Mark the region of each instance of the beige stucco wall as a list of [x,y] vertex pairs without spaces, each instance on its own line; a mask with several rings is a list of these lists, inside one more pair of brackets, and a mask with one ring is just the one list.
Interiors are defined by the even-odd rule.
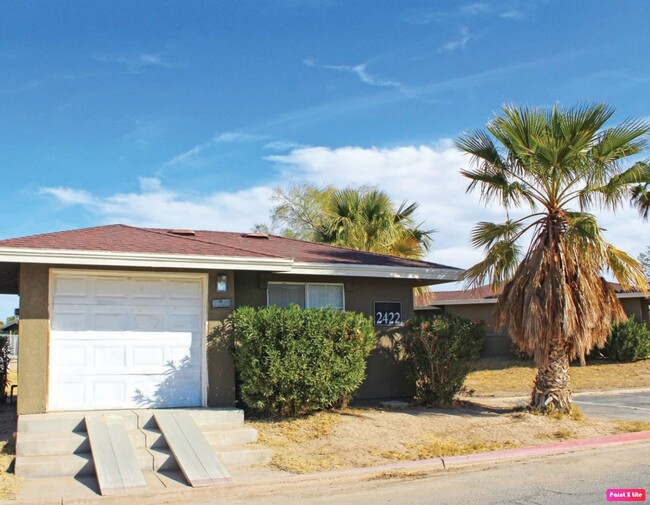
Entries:
[[[19,285],[20,297],[20,336],[18,378],[20,386],[18,398],[18,414],[44,413],[47,408],[49,353],[49,268],[63,269],[71,267],[62,266],[21,264]],[[235,405],[235,374],[229,347],[229,342],[213,340],[207,349],[208,405],[218,407]],[[216,329],[219,325],[234,308],[234,275],[232,271],[208,271],[208,283],[205,301],[209,333]],[[216,291],[217,274],[226,274],[228,278],[228,290],[223,293]],[[213,309],[211,301],[216,298],[231,298],[230,308]],[[137,271],[152,271],[133,268],[105,268],[89,267],[88,270]],[[185,271],[185,273],[207,273],[205,272]],[[179,270],[167,270],[174,273]]]
[[20,270],[19,278],[20,306],[19,344],[18,357],[18,377],[19,389],[17,411],[19,415],[45,412],[47,408],[49,352],[49,266],[43,265],[22,264]]
[[[231,407],[235,405],[236,394],[235,389],[235,368],[230,350],[232,345],[230,332],[224,330],[223,322],[235,307],[235,280],[233,271],[221,271],[217,272],[210,272],[207,292],[208,316],[208,333],[207,356],[208,378],[208,405],[212,407]],[[227,292],[217,292],[217,276],[221,274],[227,275]],[[230,308],[212,308],[212,299],[230,299]]]
[[[413,316],[413,281],[394,279],[350,278],[319,276],[278,275],[262,273],[241,271],[235,273],[235,295],[238,306],[266,306],[267,300],[266,286],[269,281],[342,283],[344,286],[346,310],[358,312],[373,317],[374,301],[398,301],[402,303],[402,316],[405,321]],[[395,344],[402,336],[403,332],[401,328],[389,328],[376,327],[378,339],[377,343],[368,360],[366,379],[355,396],[360,399],[370,399],[411,396],[412,392],[404,382],[405,368],[396,356]]]
[[620,300],[626,313],[629,317],[634,316],[635,321],[640,322],[644,322],[650,327],[650,317],[648,307],[648,300],[640,297],[636,298],[624,298]]
[[[495,303],[487,304],[444,305],[444,312],[450,314],[470,320],[484,320],[489,325],[482,357],[506,357],[511,355],[511,343],[507,331],[503,329],[498,329],[494,327],[494,311],[496,307]],[[650,326],[650,318],[647,300],[641,297],[625,298],[619,299],[622,305],[624,310],[629,317],[633,316],[637,322],[642,321]],[[431,312],[424,310],[418,310],[418,314],[426,314]]]

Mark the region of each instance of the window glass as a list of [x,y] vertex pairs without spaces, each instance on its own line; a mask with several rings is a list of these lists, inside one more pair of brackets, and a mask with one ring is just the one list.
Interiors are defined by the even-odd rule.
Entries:
[[343,290],[343,286],[339,285],[307,284],[307,302],[306,306],[309,308],[324,308],[330,306],[335,309],[344,309]]
[[296,304],[303,308],[305,307],[305,285],[299,284],[280,284],[268,283],[268,305],[270,306],[275,305],[282,308],[286,308],[293,304]]

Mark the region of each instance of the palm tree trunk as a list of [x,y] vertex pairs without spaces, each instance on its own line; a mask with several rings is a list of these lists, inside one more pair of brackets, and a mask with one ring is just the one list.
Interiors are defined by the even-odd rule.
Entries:
[[564,346],[556,345],[552,350],[545,366],[539,368],[537,374],[532,395],[531,407],[534,409],[544,413],[553,411],[571,415],[572,411],[572,404],[570,384],[569,365],[568,355]]

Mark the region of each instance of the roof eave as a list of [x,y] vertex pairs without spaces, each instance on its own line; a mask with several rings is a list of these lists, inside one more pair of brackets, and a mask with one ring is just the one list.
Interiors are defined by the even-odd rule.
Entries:
[[459,276],[464,272],[460,269],[392,266],[374,265],[329,263],[318,263],[294,262],[293,268],[291,269],[290,274],[312,275],[324,275],[333,276],[387,278],[402,279],[423,280],[445,282],[450,282],[457,281]]
[[104,251],[45,249],[26,248],[0,248],[0,262],[92,266],[134,267],[155,268],[191,269],[195,268],[276,271],[289,271],[294,261],[286,259],[272,258],[196,255],[151,253],[143,253]]

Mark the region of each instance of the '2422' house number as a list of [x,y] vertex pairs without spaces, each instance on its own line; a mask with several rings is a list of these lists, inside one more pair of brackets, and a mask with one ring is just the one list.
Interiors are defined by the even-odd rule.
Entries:
[[374,302],[374,324],[377,326],[402,326],[402,309],[401,302]]

